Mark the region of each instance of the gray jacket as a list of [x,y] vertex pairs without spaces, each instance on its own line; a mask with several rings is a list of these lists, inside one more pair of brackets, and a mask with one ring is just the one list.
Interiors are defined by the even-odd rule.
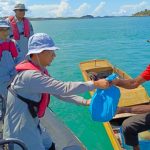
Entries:
[[[94,88],[93,82],[89,81],[90,82],[65,82],[59,81],[53,78],[43,74],[42,73],[38,71],[28,70],[29,71],[24,71],[19,73],[15,78],[11,85],[11,88],[18,94],[26,98],[39,102],[41,98],[41,94],[44,93],[50,93],[50,94],[55,96],[68,102],[72,102],[78,104],[84,103],[85,101],[82,97],[74,95],[74,94],[78,94],[91,90],[95,89]],[[4,138],[16,138],[20,139],[25,142],[29,150],[34,150],[32,149],[41,150],[45,150],[47,149],[45,145],[44,144],[39,128],[38,129],[39,119],[37,118],[32,118],[32,117],[28,109],[27,104],[20,100],[9,92],[8,91],[7,104],[7,108],[4,123]]]

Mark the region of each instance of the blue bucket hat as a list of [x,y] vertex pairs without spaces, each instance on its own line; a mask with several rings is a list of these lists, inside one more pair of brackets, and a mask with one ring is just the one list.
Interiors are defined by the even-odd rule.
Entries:
[[37,33],[33,35],[29,38],[28,45],[28,51],[27,55],[40,53],[45,50],[49,50],[54,51],[59,49],[60,48],[56,47],[51,37],[48,37],[50,36],[44,33]]
[[7,21],[3,20],[0,20],[0,27],[5,28],[10,28],[9,23],[8,25]]
[[[112,86],[107,89],[97,89],[93,96],[92,97],[89,109],[91,113],[91,118],[92,116],[93,121],[106,122],[110,121],[114,116],[116,113],[117,108],[120,97],[120,90],[116,86]],[[117,75],[113,74],[109,76],[105,79],[108,80],[110,82],[116,78],[116,76]]]

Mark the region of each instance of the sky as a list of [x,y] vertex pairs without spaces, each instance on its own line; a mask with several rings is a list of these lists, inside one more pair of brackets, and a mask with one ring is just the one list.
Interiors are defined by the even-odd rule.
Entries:
[[0,17],[2,17],[14,14],[13,9],[14,5],[18,3],[24,3],[26,6],[28,10],[27,15],[29,17],[68,17],[72,16],[79,17],[84,15],[103,16],[128,16],[145,9],[150,9],[150,0],[0,0]]

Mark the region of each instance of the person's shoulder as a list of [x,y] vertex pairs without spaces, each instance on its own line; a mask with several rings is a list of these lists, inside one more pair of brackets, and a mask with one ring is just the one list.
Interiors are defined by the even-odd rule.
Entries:
[[26,17],[23,18],[27,20],[30,22],[30,18]]
[[23,72],[24,76],[31,77],[29,78],[35,79],[42,78],[44,75],[45,74],[40,71],[36,70],[26,70],[24,71]]
[[38,71],[34,70],[26,70],[24,71],[18,72],[17,74],[18,78],[24,82],[28,83],[32,80],[34,79],[35,81],[35,74],[37,78],[38,76],[37,75],[41,76],[40,75],[40,73]]
[[31,76],[35,74],[40,75],[42,73],[40,71],[36,70],[26,70],[24,71],[23,71],[25,75]]
[[13,20],[14,16],[9,16],[5,19],[8,23],[12,22],[10,21]]
[[30,24],[31,26],[32,24],[30,18],[26,17],[24,18],[27,19]]
[[33,82],[33,84],[38,83],[49,80],[51,78],[40,71],[36,70],[26,70],[28,71],[24,71],[24,78],[32,84]]
[[37,70],[33,70],[31,71],[32,73],[32,78],[35,79],[42,79],[48,76],[46,75],[42,72]]

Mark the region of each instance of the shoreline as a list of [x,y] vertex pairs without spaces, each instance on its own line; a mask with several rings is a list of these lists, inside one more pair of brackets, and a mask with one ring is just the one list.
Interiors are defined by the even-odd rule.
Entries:
[[102,17],[97,17],[89,18],[75,17],[66,17],[62,18],[64,17],[60,18],[39,18],[41,17],[37,18],[28,18],[32,21],[38,21],[51,20],[81,20],[84,19],[82,20],[87,19],[98,19],[109,18],[107,19],[112,18],[120,18],[125,17],[123,18],[131,17],[135,17],[133,18],[137,17],[135,18],[140,17],[150,17],[150,16],[106,16]]
[[[52,20],[77,20],[81,19],[79,20],[84,19],[82,20],[87,19],[96,19],[111,18],[120,18],[125,17],[123,18],[130,17],[150,17],[150,16],[107,16],[99,17],[101,16],[96,17],[90,16],[92,15],[86,15],[88,16],[76,17],[64,17],[50,18],[37,17],[35,18],[27,17],[32,21],[37,21]],[[6,16],[4,17],[0,17],[0,19],[5,19],[8,17]]]

